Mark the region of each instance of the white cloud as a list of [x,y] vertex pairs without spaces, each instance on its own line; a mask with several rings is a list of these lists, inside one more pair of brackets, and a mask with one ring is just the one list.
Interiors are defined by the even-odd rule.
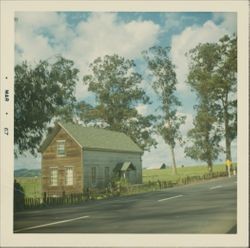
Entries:
[[29,13],[25,12],[18,12],[16,15],[17,20],[16,25],[15,42],[17,47],[20,52],[16,52],[16,61],[17,63],[23,60],[26,60],[30,62],[36,62],[40,59],[47,59],[55,54],[60,53],[65,49],[65,40],[72,38],[73,32],[69,28],[63,16],[53,12],[33,12]]
[[[149,152],[145,152],[143,156],[143,167],[152,167],[155,165],[159,164],[164,163],[169,166],[172,166],[172,159],[170,150],[169,146],[168,146],[160,135],[155,135],[154,137],[158,143],[156,148],[152,148]],[[177,143],[175,149],[175,158],[177,166],[179,166],[185,162],[185,165],[191,165],[199,163],[193,160],[186,157],[185,158],[184,148],[182,147]],[[177,115],[185,115],[186,117],[186,123],[181,126],[180,130],[183,136],[184,141],[186,138],[187,131],[191,129],[193,126],[193,118],[192,114],[178,112]]]
[[177,90],[188,93],[188,88],[185,82],[188,74],[188,60],[185,54],[191,49],[198,45],[199,43],[214,42],[218,41],[223,35],[229,33],[225,28],[215,25],[213,21],[208,21],[201,26],[193,26],[186,28],[183,32],[178,35],[174,35],[172,39],[171,46],[171,55],[173,62],[176,66],[176,70],[178,83],[177,86]]
[[148,112],[148,106],[144,104],[140,104],[136,106],[136,110],[137,110],[139,114],[144,115],[146,115]]
[[25,60],[32,62],[37,61],[40,59],[46,59],[56,54],[59,54],[73,60],[80,71],[80,81],[76,88],[76,95],[79,100],[90,95],[86,86],[84,87],[81,81],[82,77],[88,70],[88,65],[96,58],[103,55],[116,53],[127,58],[136,58],[141,56],[141,51],[155,44],[159,33],[160,27],[151,21],[134,20],[129,22],[118,21],[117,13],[94,13],[85,21],[81,21],[74,29],[68,24],[64,15],[53,12],[42,12],[36,13],[20,12],[15,16],[19,19],[16,24],[16,44],[19,52],[16,53],[16,63]]
[[100,56],[117,53],[128,58],[135,58],[140,56],[142,49],[153,45],[157,38],[159,30],[159,26],[150,21],[132,21],[127,23],[123,22],[118,22],[116,13],[95,13],[85,22],[80,22],[76,29],[77,34],[78,34],[72,42],[72,48],[68,53],[78,58],[78,62],[84,60],[89,62]]
[[[157,148],[152,148],[150,152],[144,152],[142,159],[143,168],[152,167],[159,164],[164,163],[169,166],[172,166],[172,159],[170,149],[169,147],[159,135],[156,135],[155,137],[158,143]],[[204,164],[199,161],[195,161],[187,157],[185,157],[184,148],[178,145],[177,144],[174,151],[175,153],[175,158],[177,167],[180,167],[182,164],[187,165]]]
[[150,152],[146,151],[147,152],[144,152],[142,159],[143,167],[152,167],[155,165],[159,164],[164,163],[167,165],[169,165],[170,164],[168,147],[162,138],[158,135],[157,134],[154,138],[156,139],[157,143],[158,143],[157,148],[152,148]]
[[181,125],[180,129],[181,133],[185,136],[190,129],[193,128],[193,118],[194,118],[193,114],[189,113],[179,113],[181,112],[177,113],[177,115],[184,116],[186,116],[185,123],[182,125]]

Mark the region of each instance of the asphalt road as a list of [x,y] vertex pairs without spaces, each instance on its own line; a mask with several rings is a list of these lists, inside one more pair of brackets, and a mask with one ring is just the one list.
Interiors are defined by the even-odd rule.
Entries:
[[68,207],[18,212],[14,216],[14,232],[17,233],[139,233],[169,233],[186,234],[190,233],[194,234],[205,233],[213,234],[236,233],[237,231],[236,221],[237,197],[237,186],[236,177],[232,177],[212,180],[202,183],[171,188],[160,191],[100,201],[92,201],[85,203],[81,206]]

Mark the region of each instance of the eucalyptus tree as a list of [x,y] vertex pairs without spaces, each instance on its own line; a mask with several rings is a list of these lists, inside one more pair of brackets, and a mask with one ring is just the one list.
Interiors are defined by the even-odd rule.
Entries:
[[175,153],[174,151],[177,141],[181,142],[182,140],[180,129],[180,127],[185,121],[185,116],[177,113],[177,108],[181,106],[181,103],[176,96],[176,85],[177,83],[176,74],[174,70],[175,67],[171,61],[169,54],[170,48],[166,47],[155,46],[146,51],[142,52],[147,63],[149,69],[153,77],[153,81],[152,86],[154,90],[157,94],[159,98],[160,102],[160,107],[162,111],[160,124],[158,126],[158,133],[161,135],[165,142],[170,148],[172,159],[173,166],[172,166],[174,175],[177,173],[176,166]]
[[191,60],[189,68],[189,73],[187,82],[195,93],[197,97],[197,103],[195,107],[196,111],[196,116],[193,122],[194,126],[195,127],[188,132],[188,137],[192,143],[192,145],[185,148],[185,154],[193,159],[207,162],[209,171],[212,171],[213,161],[218,158],[219,152],[220,132],[218,132],[218,125],[216,117],[217,110],[216,109],[217,105],[215,104],[213,91],[214,87],[214,79],[213,77],[216,72],[217,65],[220,58],[218,53],[217,44],[205,43],[207,44],[200,44],[189,52]]
[[213,161],[218,158],[219,154],[222,150],[220,146],[221,135],[219,126],[215,124],[217,120],[212,110],[213,106],[210,105],[210,101],[206,103],[204,99],[203,102],[196,107],[197,112],[193,122],[194,128],[190,129],[187,135],[189,142],[191,142],[191,145],[185,147],[185,151],[186,155],[195,160],[198,160],[206,162],[208,166],[208,171],[212,173],[213,165]]
[[85,75],[83,79],[84,84],[88,86],[89,91],[95,94],[95,105],[91,106],[85,102],[81,102],[78,106],[78,114],[83,121],[92,125],[101,127],[116,131],[124,132],[127,135],[144,150],[148,149],[157,142],[152,137],[153,131],[154,133],[153,125],[155,118],[153,115],[148,115],[144,116],[137,111],[136,107],[140,104],[150,104],[149,98],[141,87],[142,77],[139,73],[134,70],[136,66],[133,60],[126,59],[117,55],[107,55],[102,58],[100,57],[94,60],[90,65],[91,74]]
[[[187,81],[191,88],[196,94],[198,102],[197,105],[197,109],[201,109],[202,105],[207,104],[206,108],[202,108],[207,114],[207,116],[213,116],[213,125],[207,126],[207,131],[211,131],[216,125],[217,133],[214,133],[214,137],[210,136],[211,140],[215,139],[217,143],[216,145],[212,142],[207,142],[206,146],[211,146],[217,156],[212,157],[215,159],[218,157],[217,147],[220,151],[219,144],[219,139],[218,135],[225,139],[225,147],[226,159],[231,160],[231,141],[237,137],[237,100],[236,96],[237,80],[237,54],[236,37],[223,36],[217,43],[210,43],[200,44],[190,51],[189,54],[191,60],[190,65],[190,69]],[[199,121],[195,121],[195,129],[198,125]],[[204,148],[200,146],[200,150]],[[189,151],[186,155],[190,155]],[[197,110],[197,117],[199,114]]]
[[218,104],[218,108],[217,115],[219,122],[223,123],[225,146],[226,160],[232,160],[231,151],[231,144],[233,140],[237,137],[237,94],[236,96],[237,88],[237,37],[235,36],[230,37],[226,35],[219,40],[218,45],[218,50],[220,58],[218,65],[216,69],[216,73],[214,77],[214,91],[213,89],[214,97],[214,101]]

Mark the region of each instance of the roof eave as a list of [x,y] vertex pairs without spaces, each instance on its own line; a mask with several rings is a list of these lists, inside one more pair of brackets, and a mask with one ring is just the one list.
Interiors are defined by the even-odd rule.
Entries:
[[43,153],[50,144],[56,135],[60,130],[61,129],[62,129],[78,144],[82,149],[83,147],[75,138],[63,125],[62,123],[58,122],[57,122],[54,127],[52,133],[48,136],[47,137],[43,142],[39,149],[38,148],[38,152]]
[[82,144],[80,144],[78,140],[64,127],[62,123],[58,122],[60,123],[58,123],[61,127],[74,141],[82,148],[83,148]]
[[49,145],[58,132],[59,132],[60,128],[60,127],[58,123],[57,122],[51,133],[48,135],[47,136],[43,142],[42,143],[38,150],[38,152],[43,153]]
[[81,149],[88,151],[104,151],[108,152],[106,151],[113,152],[117,152],[126,153],[130,153],[143,154],[143,151],[139,151],[123,150],[110,149],[100,148],[96,148],[88,147],[84,147]]

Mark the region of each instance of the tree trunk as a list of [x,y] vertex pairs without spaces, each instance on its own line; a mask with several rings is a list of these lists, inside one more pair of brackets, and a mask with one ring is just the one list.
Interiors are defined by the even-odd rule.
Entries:
[[228,109],[228,95],[226,95],[226,97],[224,107],[224,120],[225,136],[225,140],[226,156],[226,160],[230,160],[230,161],[232,160],[231,155],[231,142],[230,137],[229,126]]
[[175,158],[174,149],[171,145],[170,147],[172,159],[173,164],[172,165],[172,170],[174,175],[178,174],[177,173],[176,164]]
[[231,141],[229,135],[230,135],[229,132],[229,126],[228,115],[229,114],[225,113],[225,119],[224,123],[225,127],[225,138],[226,154],[226,160],[231,160]]
[[[212,148],[207,145],[206,147],[207,151],[206,149],[207,153],[207,157],[208,171],[210,173],[212,173],[212,150],[211,150]],[[210,142],[210,137],[209,139],[210,135],[209,128],[206,129],[209,131],[206,131],[205,140],[206,138],[206,144],[209,144]]]
[[208,164],[208,172],[211,173],[212,173],[213,169],[212,159],[211,161],[210,157],[207,162]]
[[226,160],[228,160],[232,161],[231,152],[231,142],[229,137],[226,137],[226,142],[225,140],[226,144]]

